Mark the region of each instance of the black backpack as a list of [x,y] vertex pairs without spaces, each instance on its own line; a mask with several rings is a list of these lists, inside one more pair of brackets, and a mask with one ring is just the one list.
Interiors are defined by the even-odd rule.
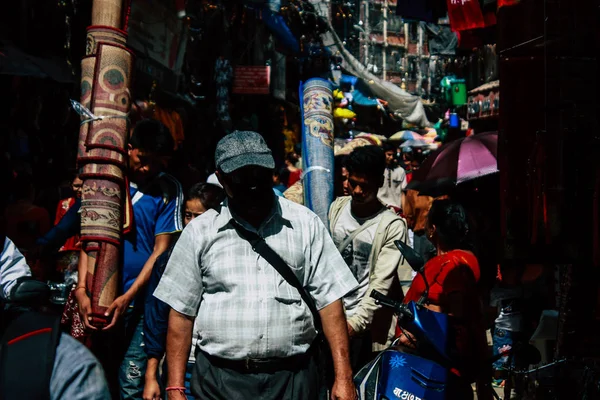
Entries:
[[60,321],[58,317],[46,315],[31,311],[27,311],[19,315],[8,324],[0,342],[0,398],[4,400],[28,399],[35,400],[50,400],[50,380],[52,375],[56,351],[60,337]]

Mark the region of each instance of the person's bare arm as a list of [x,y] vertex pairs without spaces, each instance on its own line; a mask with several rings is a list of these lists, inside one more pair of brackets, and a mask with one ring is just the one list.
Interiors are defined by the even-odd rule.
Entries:
[[116,298],[106,311],[105,316],[109,317],[112,313],[111,323],[102,329],[106,330],[113,328],[116,324],[120,317],[142,288],[144,288],[147,284],[151,275],[154,264],[160,255],[167,250],[173,239],[173,236],[169,234],[155,236],[155,242],[153,251],[145,263],[142,270],[130,288],[122,295]]
[[331,395],[331,399],[338,400],[353,400],[357,399],[357,393],[352,378],[352,371],[350,366],[349,351],[349,341],[346,320],[341,300],[338,300],[325,307],[319,312],[322,322],[324,333],[330,347],[333,360],[335,376],[335,380]]
[[169,234],[162,234],[155,237],[155,242],[153,251],[147,261],[146,261],[142,270],[130,288],[127,292],[131,298],[134,298],[140,290],[146,286],[151,276],[152,270],[157,258],[168,249],[173,240],[173,235]]
[[[191,347],[194,321],[192,317],[183,314],[171,309],[169,316],[166,351],[166,355],[167,367],[169,372],[168,377],[167,387],[184,387],[184,383],[186,367]],[[175,390],[168,392],[168,399],[185,399],[185,396],[179,391]]]
[[91,301],[87,294],[87,271],[89,259],[87,253],[81,249],[78,267],[78,283],[75,291],[75,295],[79,308],[83,323],[86,329],[92,330],[96,330],[98,329],[91,324],[92,317],[91,316]]
[[151,400],[160,399],[161,395],[160,386],[157,379],[158,374],[159,359],[155,357],[149,357],[148,360],[146,369],[143,396],[143,400]]

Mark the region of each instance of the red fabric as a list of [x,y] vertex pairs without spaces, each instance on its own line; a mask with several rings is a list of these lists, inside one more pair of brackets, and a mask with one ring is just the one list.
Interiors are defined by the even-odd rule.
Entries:
[[491,11],[488,11],[484,13],[484,21],[485,27],[489,27],[497,24],[497,20],[496,13]]
[[450,26],[453,31],[461,31],[485,27],[485,23],[479,2],[478,0],[447,0],[448,14],[450,21]]
[[[449,273],[461,267],[467,266],[475,278],[476,283],[480,277],[480,271],[477,259],[472,253],[461,250],[454,250],[445,254],[435,257],[428,262],[425,267],[425,275],[430,287],[428,297],[431,303],[442,306],[443,308],[444,296],[454,292],[467,290],[465,279],[460,279],[464,274]],[[403,302],[418,301],[425,289],[425,284],[421,275],[416,275],[406,296]]]
[[[53,225],[57,225],[64,216],[77,200],[73,197],[70,198],[64,199],[59,201],[57,207],[55,220]],[[79,235],[75,235],[67,239],[59,251],[76,251],[80,250],[79,239]]]
[[295,183],[300,180],[301,174],[302,174],[302,170],[300,169],[298,169],[294,171],[291,171],[288,180],[288,185],[286,186],[290,187]]
[[498,8],[505,6],[513,6],[520,3],[520,0],[498,0]]
[[[480,270],[477,258],[472,253],[461,250],[455,250],[433,258],[425,266],[425,276],[430,286],[428,297],[430,303],[439,306],[444,313],[449,307],[450,296],[460,295],[463,299],[462,303],[468,308],[463,311],[463,317],[456,320],[452,327],[455,346],[463,362],[463,369],[454,373],[472,378],[478,375],[479,367],[486,362],[487,350],[487,345],[480,300],[476,285],[480,278]],[[404,299],[405,303],[419,300],[425,289],[425,284],[421,275],[416,275]],[[402,334],[399,328],[396,333]]]
[[90,335],[86,332],[79,309],[77,301],[75,297],[75,291],[71,290],[64,308],[61,320],[61,325],[68,329],[71,336],[85,344]]

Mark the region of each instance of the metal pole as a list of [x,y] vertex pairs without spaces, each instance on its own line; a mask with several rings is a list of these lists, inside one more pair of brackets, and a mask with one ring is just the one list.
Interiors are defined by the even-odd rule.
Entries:
[[388,4],[388,0],[384,0],[383,8],[383,53],[382,57],[383,65],[382,67],[383,71],[383,81],[387,80],[387,65],[386,67],[387,59],[387,48],[388,44],[387,39],[387,18]]

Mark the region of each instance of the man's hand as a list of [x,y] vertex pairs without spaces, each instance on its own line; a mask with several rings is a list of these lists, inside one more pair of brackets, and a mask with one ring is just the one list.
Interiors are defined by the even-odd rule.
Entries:
[[82,317],[83,323],[86,329],[91,330],[96,330],[98,329],[89,323],[92,319],[91,315],[91,303],[90,299],[87,295],[86,291],[82,289],[75,289],[75,297],[78,303],[80,313]]
[[130,296],[127,293],[118,297],[117,297],[109,307],[105,313],[105,316],[108,317],[112,314],[112,318],[110,324],[106,326],[103,330],[107,330],[111,329],[115,326],[119,319],[125,312],[132,300]]
[[358,400],[357,392],[356,388],[351,378],[343,379],[337,379],[336,377],[331,393],[331,400]]
[[143,395],[143,400],[161,400],[161,394],[160,387],[156,379],[157,378],[151,378],[146,375],[144,388]]

